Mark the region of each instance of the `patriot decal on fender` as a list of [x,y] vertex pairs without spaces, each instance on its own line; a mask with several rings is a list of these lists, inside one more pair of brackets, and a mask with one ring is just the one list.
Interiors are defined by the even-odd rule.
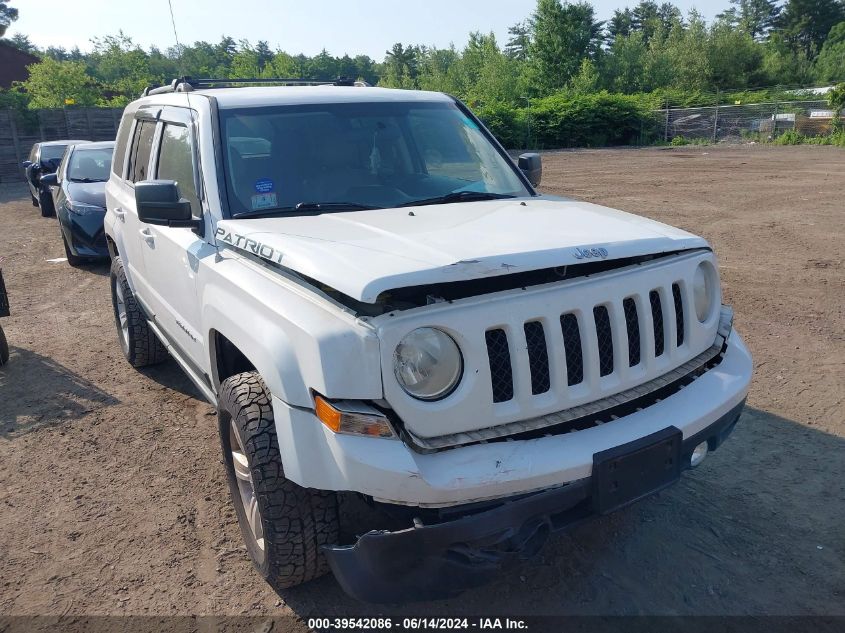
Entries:
[[283,254],[276,249],[270,246],[253,239],[234,233],[225,230],[225,229],[218,227],[216,231],[216,237],[218,240],[231,245],[235,248],[257,256],[261,258],[278,264],[282,263]]

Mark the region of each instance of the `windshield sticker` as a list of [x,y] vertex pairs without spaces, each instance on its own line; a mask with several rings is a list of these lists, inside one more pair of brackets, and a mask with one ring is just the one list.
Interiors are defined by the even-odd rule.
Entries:
[[461,117],[463,123],[468,127],[472,129],[477,130],[479,129],[477,125],[473,120],[466,116],[462,116],[464,117]]
[[255,191],[259,193],[269,193],[274,191],[274,183],[272,179],[268,178],[263,178],[256,181],[254,185]]
[[252,210],[258,210],[274,208],[278,207],[277,197],[277,193],[259,193],[251,197]]
[[215,234],[219,241],[229,244],[237,249],[257,256],[264,259],[281,265],[283,255],[280,251],[270,246],[253,239],[228,231],[222,228],[218,227]]

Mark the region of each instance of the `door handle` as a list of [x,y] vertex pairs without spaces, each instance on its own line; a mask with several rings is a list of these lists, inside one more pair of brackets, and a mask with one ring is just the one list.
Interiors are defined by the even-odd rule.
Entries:
[[149,228],[145,228],[138,231],[146,243],[152,247],[155,243],[155,236]]
[[113,210],[113,212],[117,218],[118,218],[125,222],[125,216],[126,212],[121,208],[118,207]]

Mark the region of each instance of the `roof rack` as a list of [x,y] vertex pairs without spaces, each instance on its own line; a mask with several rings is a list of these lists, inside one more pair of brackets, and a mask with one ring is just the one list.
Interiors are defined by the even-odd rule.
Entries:
[[310,86],[330,85],[338,86],[370,87],[366,81],[358,81],[345,77],[341,77],[331,81],[323,81],[283,78],[258,78],[218,79],[209,78],[197,79],[189,77],[175,78],[170,84],[158,87],[146,87],[142,93],[142,97],[152,95],[176,92],[189,92],[200,89],[256,85]]

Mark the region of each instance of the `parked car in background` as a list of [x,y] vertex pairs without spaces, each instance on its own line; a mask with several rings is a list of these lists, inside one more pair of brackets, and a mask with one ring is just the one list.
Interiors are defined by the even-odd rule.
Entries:
[[[5,317],[9,316],[9,305],[8,298],[2,274],[2,270],[0,270],[0,317]],[[0,366],[5,365],[9,357],[9,347],[2,326],[0,326]]]
[[54,141],[37,143],[33,145],[28,159],[21,164],[25,170],[25,177],[29,187],[33,206],[41,208],[42,217],[48,217],[54,215],[54,211],[52,196],[50,189],[41,183],[41,177],[47,174],[55,173],[67,147],[72,144],[88,143],[84,140],[60,140]]
[[69,264],[74,267],[89,259],[109,258],[103,224],[105,213],[105,184],[109,177],[114,147],[114,141],[69,145],[56,173],[42,176],[42,184],[53,189],[53,202],[59,222],[64,247]]

